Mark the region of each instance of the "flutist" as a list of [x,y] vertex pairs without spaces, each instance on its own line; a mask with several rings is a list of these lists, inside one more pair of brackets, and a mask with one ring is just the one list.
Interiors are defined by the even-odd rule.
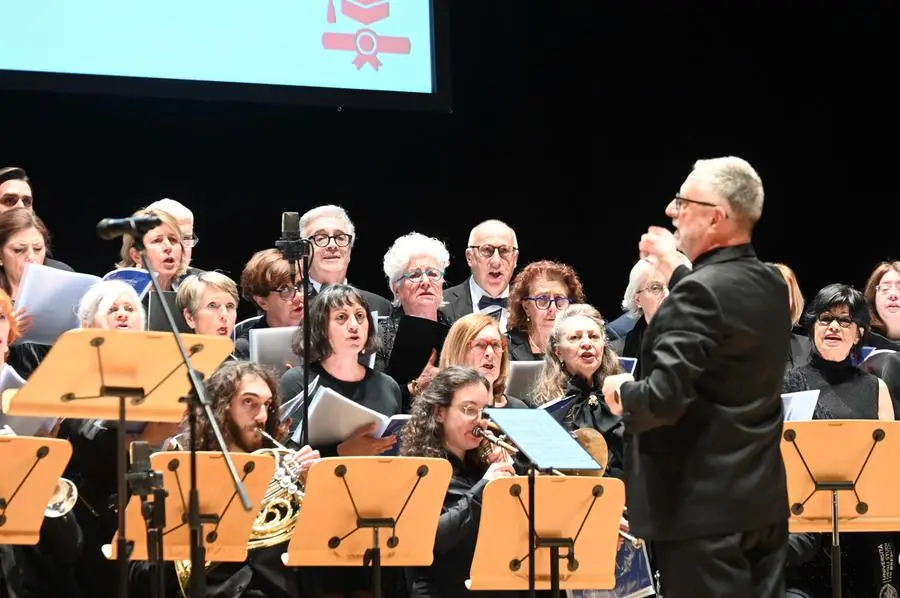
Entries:
[[[490,453],[495,462],[488,464],[480,447],[484,439],[477,431],[485,425],[481,412],[492,403],[491,385],[475,370],[467,367],[451,366],[442,371],[434,378],[426,391],[414,399],[410,420],[403,429],[401,440],[401,454],[406,456],[447,458],[452,465],[453,474],[439,520],[434,547],[434,561],[430,567],[410,568],[407,573],[411,598],[452,598],[468,596],[469,592],[465,587],[474,554],[481,513],[481,501],[484,488],[489,480],[515,475],[512,465],[497,452]],[[514,595],[518,592],[485,592],[477,593],[485,597]]]

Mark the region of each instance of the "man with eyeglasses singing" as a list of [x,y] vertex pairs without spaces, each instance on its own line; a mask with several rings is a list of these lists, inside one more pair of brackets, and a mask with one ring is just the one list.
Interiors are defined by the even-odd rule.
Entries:
[[506,224],[498,220],[487,220],[477,225],[470,233],[466,254],[466,259],[472,275],[463,283],[446,289],[443,294],[445,305],[441,309],[452,323],[469,313],[485,313],[499,320],[501,332],[505,332],[509,312],[508,308],[509,286],[516,265],[519,252],[515,231]]
[[[648,540],[661,576],[662,592],[667,598],[777,598],[784,597],[789,518],[785,471],[780,448],[784,414],[780,397],[785,357],[790,347],[791,319],[787,285],[781,275],[758,259],[751,243],[753,229],[762,214],[764,195],[761,179],[752,167],[739,157],[699,160],[666,210],[677,232],[652,226],[638,244],[642,257],[660,268],[670,292],[648,324],[640,350],[644,378],[634,382],[628,374],[608,376],[603,385],[604,399],[614,413],[622,414],[626,425],[627,503],[631,533]],[[680,248],[693,263],[693,271],[681,265],[676,253]]]
[[[30,180],[24,169],[17,167],[1,167],[0,172],[0,213],[17,208],[24,208],[33,212],[33,194]],[[73,271],[70,266],[62,262],[48,257],[44,261],[44,265],[62,270]]]
[[[347,213],[343,208],[333,205],[324,205],[312,209],[303,214],[300,219],[300,228],[302,236],[310,240],[312,247],[309,276],[311,288],[310,300],[320,291],[323,285],[340,284],[352,284],[347,281],[347,273],[355,240],[355,228]],[[391,303],[382,296],[357,288],[367,305],[369,311],[377,311],[380,317],[388,316],[391,311]]]

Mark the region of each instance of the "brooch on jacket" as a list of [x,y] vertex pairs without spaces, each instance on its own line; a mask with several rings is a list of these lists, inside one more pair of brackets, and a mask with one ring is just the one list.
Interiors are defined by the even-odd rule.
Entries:
[[593,393],[591,393],[588,398],[588,399],[587,403],[589,407],[595,408],[599,405],[599,401],[597,396]]

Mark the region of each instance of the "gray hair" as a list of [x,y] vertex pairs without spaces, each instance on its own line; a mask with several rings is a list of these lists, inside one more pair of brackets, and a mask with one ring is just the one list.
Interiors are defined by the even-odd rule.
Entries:
[[511,233],[513,245],[518,249],[518,243],[515,231],[508,225],[504,222],[496,219],[490,219],[482,222],[477,225],[470,231],[467,246],[473,246],[475,238],[480,229],[484,227],[493,226],[505,227]]
[[[99,282],[90,287],[82,297],[76,312],[82,327],[93,327],[96,316],[100,313],[107,313],[116,300],[123,295],[127,295],[130,301],[136,306],[139,319],[139,328],[143,329],[146,318],[145,310],[135,289],[129,284],[120,280],[110,280]],[[86,321],[88,325],[84,326]]]
[[[621,305],[622,309],[633,319],[637,319],[641,317],[643,313],[643,309],[637,305],[636,296],[642,285],[645,278],[655,270],[655,266],[646,260],[642,259],[635,263],[629,275],[629,282],[626,288]],[[691,268],[692,264],[688,257],[679,251],[677,255],[686,267]]]
[[[341,284],[324,286],[314,298],[306,304],[310,328],[309,362],[318,362],[330,356],[333,351],[328,335],[330,317],[332,309],[348,306],[353,303],[361,305],[366,313],[368,328],[367,340],[361,353],[372,354],[378,349],[378,329],[369,307],[361,293],[353,286]],[[292,349],[296,355],[303,358],[303,322],[301,321],[292,340]]]
[[694,165],[693,170],[709,188],[714,193],[724,199],[740,219],[745,221],[751,226],[757,222],[762,214],[764,199],[764,192],[761,178],[748,162],[740,158],[731,156],[711,159],[697,160]]
[[229,277],[219,272],[213,271],[206,271],[188,276],[180,282],[176,296],[176,305],[179,310],[186,310],[195,317],[200,307],[199,303],[203,293],[208,286],[214,287],[227,293],[234,299],[236,304],[240,302],[236,283]]
[[299,224],[301,235],[305,238],[309,237],[313,231],[307,230],[311,222],[316,219],[322,217],[333,217],[342,220],[344,224],[345,232],[351,235],[351,247],[355,244],[356,240],[355,228],[346,210],[339,206],[333,205],[323,205],[312,209],[303,214],[300,219]]
[[383,270],[388,281],[389,287],[394,295],[396,303],[396,285],[400,278],[405,272],[411,259],[418,256],[427,256],[433,258],[439,269],[445,272],[450,262],[450,255],[444,243],[437,239],[416,232],[412,232],[396,239],[384,256],[383,263]]

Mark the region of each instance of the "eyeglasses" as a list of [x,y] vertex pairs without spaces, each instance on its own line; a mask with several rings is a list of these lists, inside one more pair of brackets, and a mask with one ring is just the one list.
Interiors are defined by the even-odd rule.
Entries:
[[443,279],[444,273],[436,268],[429,267],[424,269],[418,268],[413,269],[406,272],[400,276],[399,281],[406,279],[415,284],[421,283],[424,276],[428,278],[429,282],[438,282]]
[[719,204],[709,202],[694,200],[684,197],[678,194],[676,194],[674,198],[675,206],[676,211],[681,211],[685,203],[689,203],[699,205],[710,207],[720,207]]
[[518,249],[514,247],[504,245],[496,246],[487,244],[487,245],[470,246],[467,248],[475,250],[480,257],[484,259],[488,259],[492,258],[495,252],[499,253],[500,258],[505,260],[510,258]]
[[317,233],[308,238],[317,246],[320,247],[327,247],[332,239],[337,247],[345,247],[349,246],[352,240],[352,235],[345,233],[338,233],[331,235],[324,233]]
[[881,283],[875,286],[876,290],[879,294],[885,295],[890,294],[891,291],[900,292],[900,282],[891,282],[887,283]]
[[479,408],[474,404],[469,403],[465,403],[456,407],[464,417],[469,420],[480,420],[483,416],[483,409]]
[[848,328],[855,323],[853,319],[848,316],[839,316],[829,313],[825,313],[817,315],[816,321],[821,325],[826,326],[830,326],[832,322],[837,321],[841,328]]
[[501,340],[493,340],[489,341],[481,339],[477,339],[469,344],[470,349],[480,353],[485,353],[488,347],[493,349],[494,353],[502,354],[503,350],[503,345]]
[[285,301],[289,301],[293,300],[295,296],[303,290],[297,286],[285,285],[272,291],[278,293],[280,298]]
[[184,247],[188,248],[192,248],[196,246],[199,242],[199,238],[196,234],[189,236],[184,236],[182,239],[182,243]]
[[21,200],[23,207],[28,208],[32,207],[33,203],[33,197],[28,195],[19,195],[10,193],[0,196],[0,204],[8,208],[16,206]]
[[660,295],[668,290],[665,284],[659,283],[651,283],[646,287],[637,291],[637,293],[645,292],[654,295]]
[[555,304],[556,309],[559,310],[565,309],[571,302],[570,298],[566,297],[535,296],[537,297],[524,297],[525,300],[533,301],[536,307],[541,310],[549,309],[551,304]]

